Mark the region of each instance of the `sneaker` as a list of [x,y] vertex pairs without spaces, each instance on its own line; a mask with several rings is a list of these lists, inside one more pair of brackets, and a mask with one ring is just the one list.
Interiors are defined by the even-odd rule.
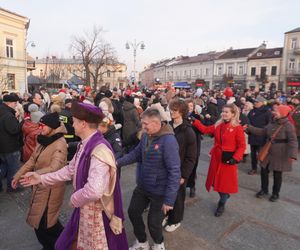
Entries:
[[165,250],[164,242],[163,242],[159,244],[154,243],[154,244],[151,248],[151,250]]
[[258,198],[262,198],[268,195],[268,192],[266,192],[262,190],[261,190],[257,193],[256,194],[257,199]]
[[172,232],[179,228],[181,225],[181,223],[175,223],[177,224],[168,225],[165,227],[165,231],[170,232]]
[[168,220],[168,216],[167,216],[163,219],[162,226],[163,227],[165,227],[167,224]]
[[257,174],[257,170],[253,170],[253,169],[249,171],[248,174],[249,175],[256,175]]
[[143,243],[142,243],[137,240],[136,240],[133,246],[128,249],[131,250],[150,250],[150,246],[148,242],[149,241],[147,241]]
[[274,202],[275,202],[279,199],[279,195],[274,194],[273,193],[269,199],[269,201]]

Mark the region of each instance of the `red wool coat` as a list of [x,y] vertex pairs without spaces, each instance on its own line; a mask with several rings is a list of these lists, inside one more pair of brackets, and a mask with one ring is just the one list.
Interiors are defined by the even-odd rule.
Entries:
[[245,138],[242,126],[232,126],[231,123],[222,123],[216,126],[215,125],[209,126],[204,126],[199,120],[195,120],[193,124],[198,130],[205,134],[210,134],[214,135],[214,145],[210,152],[211,158],[210,164],[206,181],[206,188],[209,192],[212,185],[214,187],[214,191],[218,192],[229,193],[238,193],[238,180],[237,165],[230,165],[222,163],[221,159],[222,151],[227,151],[234,152],[233,158],[238,161],[238,162],[242,160],[244,152],[246,148]]

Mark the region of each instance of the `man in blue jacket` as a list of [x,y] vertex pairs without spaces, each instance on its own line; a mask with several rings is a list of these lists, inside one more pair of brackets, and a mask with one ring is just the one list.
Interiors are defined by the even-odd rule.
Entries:
[[135,235],[137,239],[135,243],[129,250],[148,250],[150,249],[145,230],[145,225],[142,216],[144,210],[150,205],[148,217],[148,225],[150,234],[154,242],[153,249],[157,249],[161,250],[165,249],[164,244],[164,239],[162,233],[162,223],[164,216],[168,211],[173,209],[180,183],[181,174],[180,171],[180,164],[179,147],[172,129],[169,125],[162,123],[160,114],[158,110],[154,108],[148,108],[142,115],[142,126],[145,132],[136,148],[128,154],[116,161],[119,167],[137,162],[137,186],[134,191],[131,200],[128,211],[129,217],[133,225]]

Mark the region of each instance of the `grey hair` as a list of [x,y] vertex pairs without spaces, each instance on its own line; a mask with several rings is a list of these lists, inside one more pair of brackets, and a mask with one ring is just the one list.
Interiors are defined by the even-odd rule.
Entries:
[[141,119],[142,119],[146,117],[151,118],[156,118],[161,121],[161,115],[158,109],[154,108],[149,108],[145,110],[141,115]]

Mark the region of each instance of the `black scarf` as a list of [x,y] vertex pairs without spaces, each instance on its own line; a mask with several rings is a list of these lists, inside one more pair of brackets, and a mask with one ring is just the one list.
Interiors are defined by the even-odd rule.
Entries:
[[41,134],[37,136],[37,142],[43,146],[46,147],[51,144],[58,139],[62,137],[63,137],[64,134],[62,133],[57,133],[49,137],[48,136],[42,135]]

